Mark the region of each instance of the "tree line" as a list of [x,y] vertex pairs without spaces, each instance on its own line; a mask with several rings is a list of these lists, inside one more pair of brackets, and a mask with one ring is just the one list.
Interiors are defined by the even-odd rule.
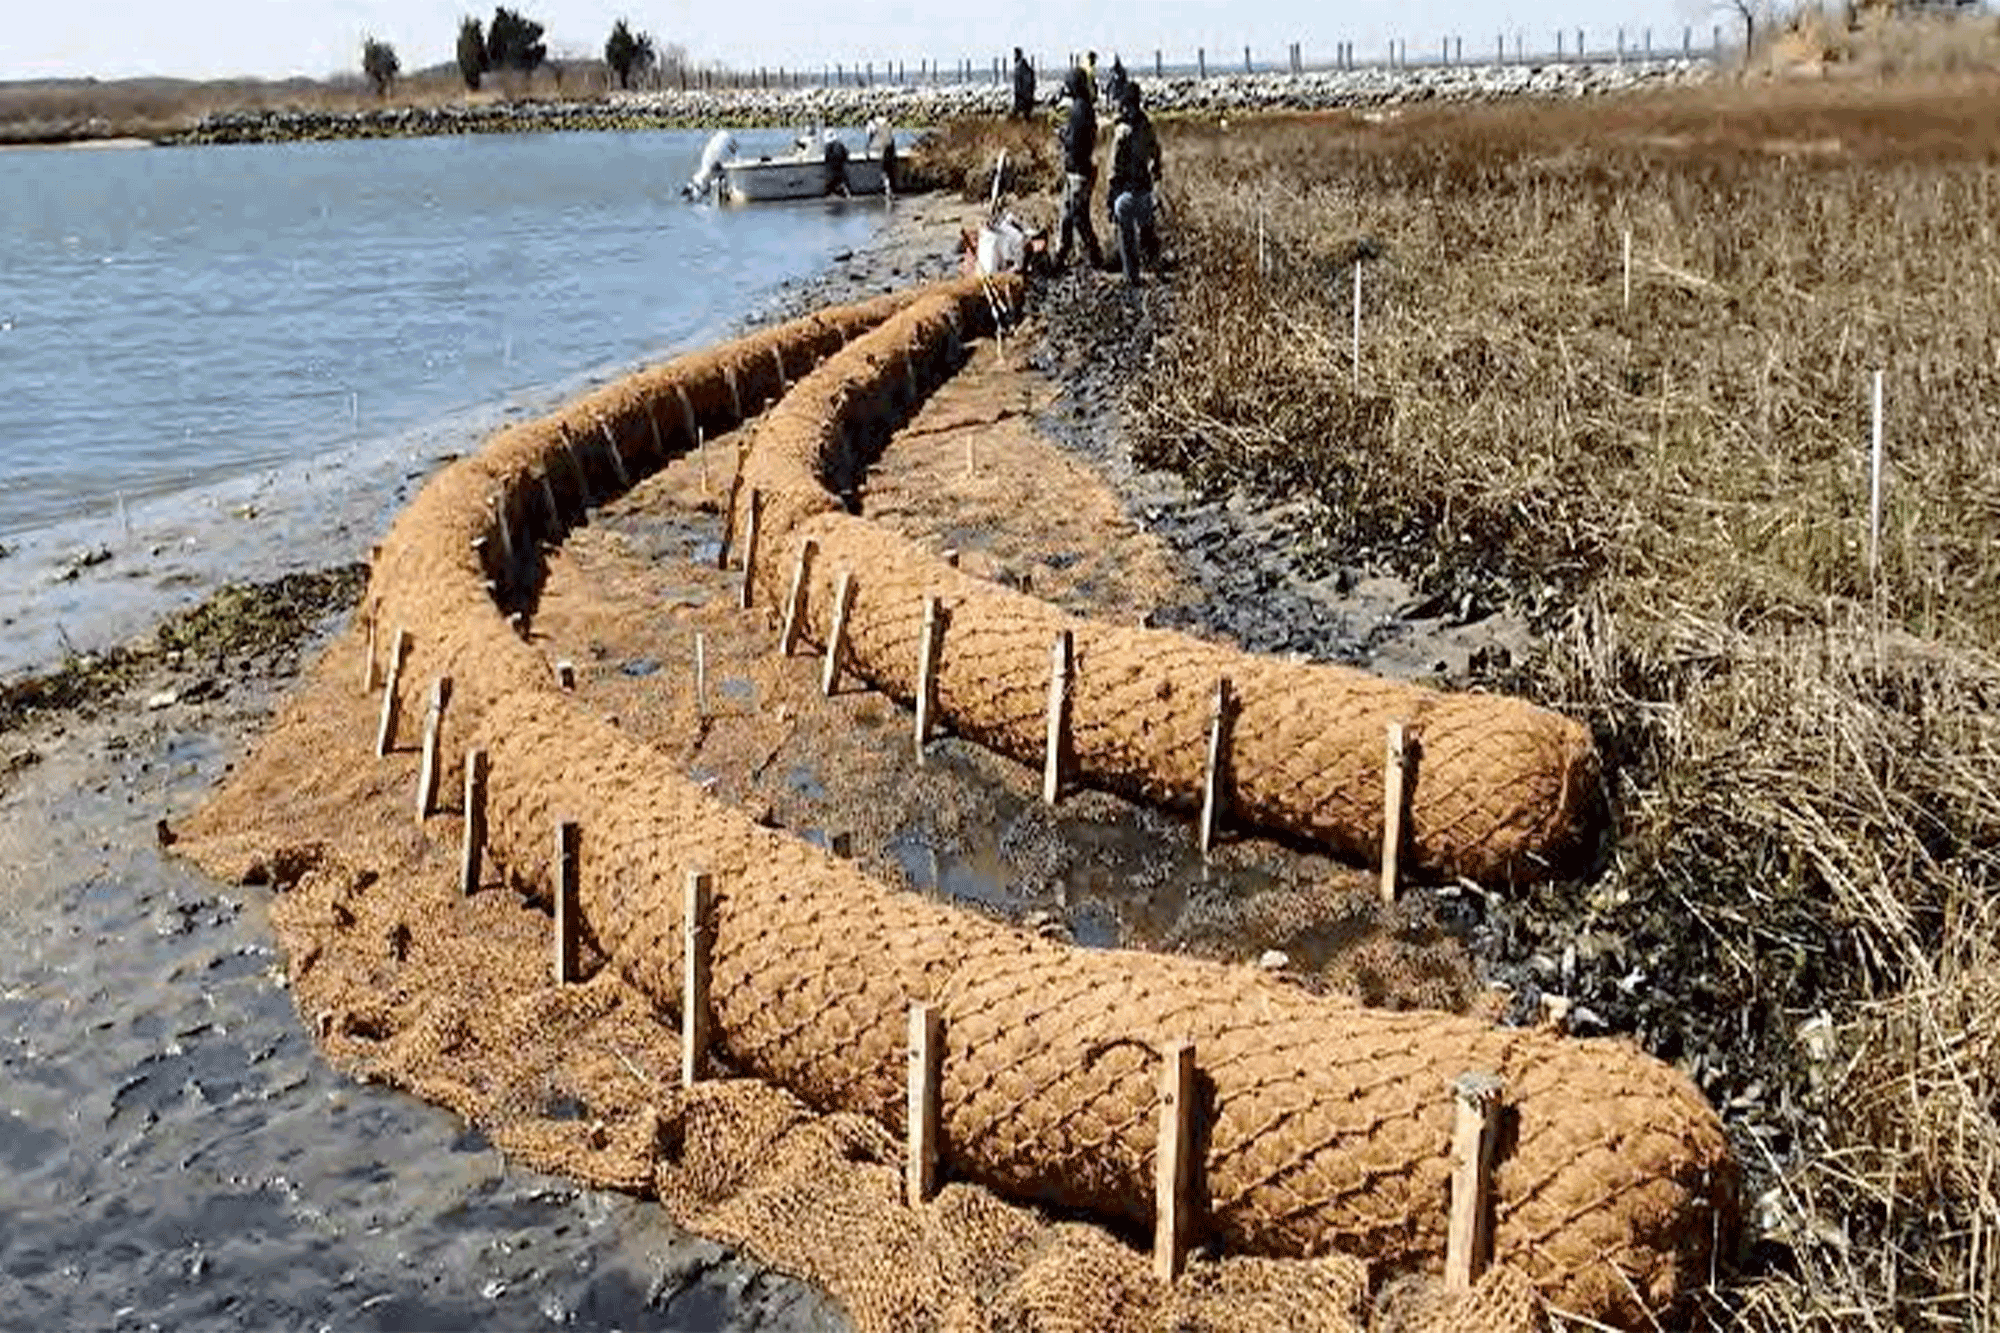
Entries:
[[[456,66],[467,90],[477,91],[486,75],[510,72],[530,76],[549,61],[544,25],[517,10],[500,5],[486,24],[471,15],[460,20],[455,49]],[[662,54],[650,32],[635,31],[622,16],[614,23],[603,49],[604,66],[616,76],[622,89],[659,67]],[[392,45],[369,34],[363,40],[361,69],[379,96],[386,96],[401,72],[400,58]]]

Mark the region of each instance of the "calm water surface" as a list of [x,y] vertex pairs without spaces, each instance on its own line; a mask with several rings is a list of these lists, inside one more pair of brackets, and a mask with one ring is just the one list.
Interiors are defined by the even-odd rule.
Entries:
[[[778,288],[867,239],[885,215],[874,201],[717,210],[678,199],[705,137],[693,132],[500,136],[162,150],[0,153],[0,541],[9,547],[0,597],[0,674],[52,660],[68,647],[96,648],[225,577],[255,577],[364,552],[415,479],[495,425],[634,364],[723,336]],[[785,137],[743,133],[746,150]]]

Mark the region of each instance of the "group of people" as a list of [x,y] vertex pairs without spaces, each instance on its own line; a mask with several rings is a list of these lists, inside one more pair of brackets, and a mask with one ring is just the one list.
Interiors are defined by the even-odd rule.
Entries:
[[[1159,254],[1154,193],[1162,170],[1159,142],[1144,108],[1139,88],[1116,56],[1102,91],[1114,114],[1106,205],[1112,231],[1118,240],[1120,264],[1128,285],[1139,284],[1141,258],[1149,266],[1157,264]],[[1094,50],[1081,64],[1071,67],[1062,90],[1068,105],[1056,130],[1064,168],[1064,190],[1055,265],[1065,268],[1079,239],[1090,265],[1103,268],[1103,254],[1089,210],[1096,179],[1098,77]],[[1021,91],[1020,68],[1025,65],[1017,48],[1016,95]],[[1034,72],[1028,68],[1030,98]]]

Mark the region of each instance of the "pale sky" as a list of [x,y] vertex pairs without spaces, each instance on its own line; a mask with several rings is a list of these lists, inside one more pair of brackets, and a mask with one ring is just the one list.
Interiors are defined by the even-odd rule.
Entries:
[[[1530,51],[1553,49],[1555,30],[1584,28],[1590,48],[1610,47],[1621,22],[1633,48],[1650,25],[1656,48],[1679,47],[1683,25],[1693,24],[1699,46],[1726,14],[1702,0],[1428,0],[1335,7],[1315,0],[1125,0],[1072,0],[1062,5],[984,0],[526,0],[514,7],[546,25],[551,50],[599,53],[613,21],[622,16],[663,44],[678,42],[698,61],[717,60],[742,66],[901,61],[974,59],[981,64],[1019,44],[1053,62],[1073,50],[1122,51],[1129,65],[1150,65],[1154,48],[1187,62],[1205,45],[1212,69],[1240,63],[1246,42],[1258,60],[1281,60],[1290,41],[1304,42],[1308,60],[1351,40],[1362,59],[1378,57],[1392,37],[1405,40],[1412,58],[1435,53],[1444,35],[1458,35],[1468,59],[1492,55],[1497,35],[1523,33]],[[63,76],[320,76],[358,69],[361,38],[370,33],[394,44],[408,70],[451,59],[458,19],[466,12],[489,18],[491,2],[473,7],[455,0],[145,0],[16,0],[0,34],[0,80]]]

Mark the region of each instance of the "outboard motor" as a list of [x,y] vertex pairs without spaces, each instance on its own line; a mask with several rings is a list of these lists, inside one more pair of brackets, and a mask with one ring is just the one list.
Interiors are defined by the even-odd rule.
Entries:
[[718,130],[704,147],[697,172],[683,188],[682,194],[689,199],[704,197],[719,189],[723,179],[722,163],[738,154],[738,146],[734,135],[729,130]]

